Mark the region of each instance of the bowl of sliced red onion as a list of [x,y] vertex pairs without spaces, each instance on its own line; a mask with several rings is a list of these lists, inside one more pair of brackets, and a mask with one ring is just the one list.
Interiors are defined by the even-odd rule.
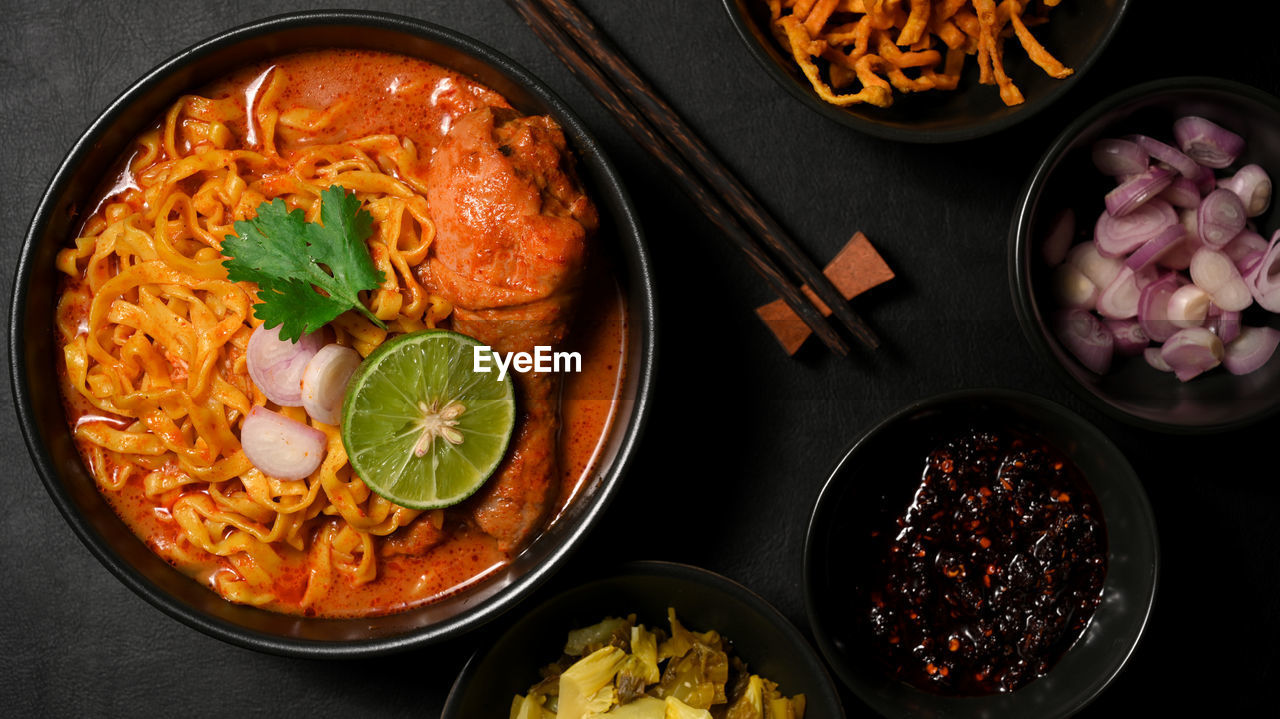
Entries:
[[1280,410],[1280,212],[1273,211],[1273,175],[1280,176],[1280,99],[1246,85],[1213,78],[1174,78],[1129,88],[1087,111],[1053,143],[1024,188],[1011,229],[1010,270],[1016,312],[1030,343],[1088,399],[1115,416],[1150,429],[1185,432],[1225,430],[1253,422]]

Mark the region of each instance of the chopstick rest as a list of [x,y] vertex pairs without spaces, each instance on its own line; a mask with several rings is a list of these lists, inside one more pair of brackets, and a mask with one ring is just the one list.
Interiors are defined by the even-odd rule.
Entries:
[[[863,233],[857,232],[824,269],[823,273],[846,300],[850,299],[894,278],[895,274]],[[756,313],[769,328],[788,355],[794,355],[812,333],[808,326],[791,310],[783,300],[779,299],[756,308]],[[825,317],[831,314],[830,308],[806,285],[800,289],[816,306]]]

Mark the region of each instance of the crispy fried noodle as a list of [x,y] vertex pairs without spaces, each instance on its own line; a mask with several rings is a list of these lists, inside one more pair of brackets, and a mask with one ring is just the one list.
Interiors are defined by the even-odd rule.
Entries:
[[789,53],[817,94],[826,102],[839,106],[866,104],[882,107],[892,106],[895,90],[901,93],[957,89],[966,56],[977,56],[980,84],[997,84],[1002,102],[1011,106],[1024,102],[1024,96],[1004,69],[1004,40],[1014,35],[1030,59],[1048,75],[1059,80],[1073,73],[1038,43],[1028,27],[1048,21],[1048,10],[1060,4],[1058,0],[831,0],[767,0],[771,30],[780,46]]

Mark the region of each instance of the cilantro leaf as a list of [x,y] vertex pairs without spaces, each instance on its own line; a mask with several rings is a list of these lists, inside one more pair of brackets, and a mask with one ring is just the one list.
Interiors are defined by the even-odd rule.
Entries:
[[361,209],[359,200],[337,184],[322,192],[320,223],[307,223],[302,210],[289,211],[281,199],[258,205],[256,218],[235,222],[236,235],[228,235],[221,245],[229,280],[254,282],[260,287],[254,313],[269,328],[281,325],[280,337],[294,341],[328,323],[347,310],[356,309],[380,327],[386,328],[360,301],[357,293],[378,288],[385,275],[375,267],[364,242],[372,232],[372,215]]

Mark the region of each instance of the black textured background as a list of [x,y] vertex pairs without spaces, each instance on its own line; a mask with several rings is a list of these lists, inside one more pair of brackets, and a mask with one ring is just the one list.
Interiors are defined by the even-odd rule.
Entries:
[[[641,214],[656,268],[661,326],[656,402],[636,463],[602,527],[552,585],[622,559],[661,558],[701,565],[749,585],[807,631],[799,585],[803,533],[815,495],[844,448],[877,420],[910,400],[950,389],[992,385],[1031,390],[1062,402],[1097,422],[1128,454],[1146,484],[1160,527],[1163,557],[1161,587],[1147,636],[1116,683],[1082,715],[1111,716],[1173,701],[1182,714],[1260,715],[1276,675],[1280,618],[1275,422],[1227,436],[1181,439],[1133,430],[1093,411],[1043,368],[1017,329],[1005,278],[1006,235],[1017,192],[1042,150],[1076,113],[1123,86],[1175,74],[1220,74],[1280,92],[1280,43],[1253,3],[1136,0],[1123,28],[1101,60],[1056,106],[999,137],[938,148],[877,141],[817,117],[772,82],[748,54],[716,0],[582,0],[581,4],[816,258],[829,259],[855,229],[865,231],[901,276],[857,305],[888,341],[881,353],[840,361],[809,345],[797,360],[785,358],[750,309],[772,298],[748,267],[500,0],[348,3],[411,15],[454,28],[500,49],[541,77],[579,112],[619,166]],[[0,386],[3,422],[0,508],[0,715],[318,715],[437,716],[457,671],[486,634],[391,658],[346,663],[290,660],[235,648],[180,625],[125,589],[80,545],[47,498],[18,434],[7,382]],[[0,3],[0,261],[12,269],[42,186],[79,133],[130,82],[171,54],[217,31],[280,12],[312,6],[302,2],[5,2]],[[0,297],[10,300],[13,269],[0,272]],[[847,695],[849,716],[870,713]]]

